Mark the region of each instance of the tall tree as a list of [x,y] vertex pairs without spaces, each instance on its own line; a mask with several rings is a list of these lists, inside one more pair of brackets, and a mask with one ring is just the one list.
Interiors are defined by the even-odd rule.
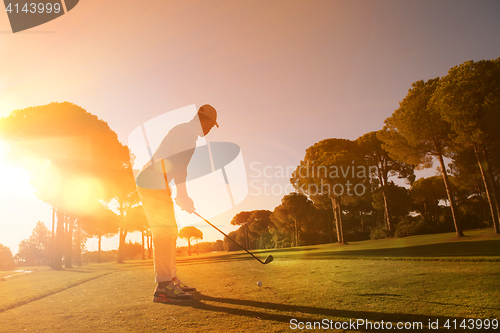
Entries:
[[25,239],[20,242],[17,257],[23,260],[26,264],[39,265],[47,264],[50,262],[51,254],[51,232],[45,227],[44,223],[39,221],[33,230],[31,234],[28,239]]
[[420,213],[425,220],[432,223],[435,230],[437,230],[439,213],[439,201],[447,199],[447,193],[441,178],[434,176],[433,177],[421,178],[414,182],[409,192],[412,201],[416,211]]
[[491,220],[491,206],[486,194],[485,185],[479,169],[478,162],[472,147],[457,150],[453,155],[453,163],[450,165],[453,177],[452,180],[457,191],[460,202],[460,209],[465,222],[469,228],[476,228],[483,225],[482,222]]
[[272,236],[269,230],[272,225],[270,218],[272,212],[268,210],[256,210],[252,212],[250,219],[254,220],[249,224],[249,228],[251,232],[255,233],[257,236],[257,241],[256,248],[266,248],[268,242],[271,240]]
[[[405,187],[394,184],[391,180],[387,185],[387,195],[389,199],[390,209],[395,226],[397,229],[397,222],[410,213],[411,209],[411,199],[409,196],[408,191]],[[384,202],[383,197],[381,192],[381,188],[377,188],[372,194],[372,205],[375,210],[382,211],[384,210]]]
[[100,208],[84,214],[78,215],[78,220],[83,230],[87,236],[92,237],[97,237],[98,241],[98,262],[101,262],[101,251],[102,237],[110,237],[118,233],[118,229],[119,223],[118,216],[111,210],[103,205],[102,204]]
[[319,217],[318,218],[324,222],[325,234],[327,238],[327,242],[332,243],[334,242],[333,232],[334,230],[334,219],[332,207],[332,203],[330,197],[327,195],[314,195],[316,196],[311,195],[310,198],[313,202],[314,207],[318,210]]
[[245,238],[246,249],[249,249],[250,242],[249,241],[249,225],[254,221],[251,217],[252,215],[252,211],[242,211],[234,216],[230,223],[235,226],[238,225],[242,227],[240,229],[244,232]]
[[313,198],[319,195],[328,195],[331,201],[336,223],[337,239],[339,243],[345,244],[342,217],[343,213],[342,202],[342,197],[357,195],[363,195],[366,189],[365,184],[369,178],[369,172],[364,162],[360,157],[357,145],[352,141],[344,139],[325,139],[315,144],[307,149],[304,159],[299,165],[293,174],[290,180],[297,191]]
[[114,198],[118,204],[119,218],[119,244],[118,263],[123,263],[124,259],[124,247],[126,243],[126,238],[129,231],[135,231],[134,226],[134,222],[129,215],[129,211],[140,202],[140,199],[134,179],[130,162],[123,166],[127,172],[120,175],[120,182],[114,189],[115,196]]
[[423,80],[415,82],[405,98],[400,102],[400,106],[390,117],[385,120],[385,126],[378,136],[384,143],[383,148],[387,150],[390,156],[396,160],[421,167],[431,167],[433,156],[438,159],[450,206],[457,236],[463,236],[462,226],[458,215],[453,188],[448,178],[448,173],[444,159],[451,144],[449,137],[451,131],[449,123],[445,121],[438,111],[430,101],[432,96],[439,84],[439,77],[425,82]]
[[145,253],[146,249],[145,238],[147,234],[148,228],[149,230],[149,225],[144,209],[142,205],[139,205],[132,207],[128,210],[127,214],[128,224],[129,231],[136,231],[141,232],[142,244],[143,248],[142,255],[142,259],[145,260]]
[[113,189],[123,180],[123,175],[132,172],[124,167],[129,163],[128,149],[119,142],[116,133],[110,129],[106,122],[100,120],[80,107],[71,103],[55,103],[13,111],[8,117],[0,119],[0,138],[6,141],[8,149],[7,157],[16,165],[28,170],[32,184],[39,198],[55,207],[57,218],[55,255],[52,266],[57,269],[61,269],[64,244],[72,244],[71,238],[76,215],[95,208],[94,204],[99,200],[109,201],[114,196]]
[[484,183],[478,164],[476,156],[472,148],[468,147],[469,148],[458,149],[453,154],[453,161],[450,167],[453,175],[457,181],[458,186],[469,195],[483,196],[485,192]]
[[183,227],[179,232],[179,237],[187,240],[188,242],[188,253],[190,257],[192,255],[191,248],[191,241],[195,239],[199,239],[199,240],[203,239],[203,233],[197,228],[193,226]]
[[223,244],[225,250],[228,251],[237,251],[242,249],[231,240],[235,240],[238,244],[242,244],[245,240],[245,237],[241,231],[241,228],[240,228],[236,230],[231,232],[227,235],[229,237],[224,237]]
[[277,227],[287,231],[292,235],[292,246],[300,246],[300,232],[303,227],[308,221],[310,217],[314,216],[315,210],[312,201],[307,198],[304,194],[292,192],[284,196],[281,201],[281,204],[275,208],[270,217],[271,220],[275,225]]
[[400,178],[407,178],[411,184],[414,180],[415,176],[413,171],[414,167],[403,162],[398,161],[391,158],[388,153],[383,147],[383,142],[377,138],[377,131],[373,131],[365,134],[356,140],[360,148],[361,153],[369,166],[374,166],[377,168],[373,168],[372,175],[378,180],[384,200],[384,217],[386,226],[390,234],[394,235],[394,225],[392,218],[388,201],[388,184],[389,178],[396,175]]
[[497,151],[500,144],[498,130],[500,123],[500,57],[495,60],[468,61],[458,66],[451,68],[448,73],[442,80],[441,84],[434,94],[432,101],[435,108],[439,110],[443,118],[451,125],[453,140],[457,147],[466,147],[471,146],[474,150],[485,187],[490,207],[492,220],[496,233],[500,233],[499,219],[500,213],[498,190],[491,169],[492,164],[487,151],[495,147]]

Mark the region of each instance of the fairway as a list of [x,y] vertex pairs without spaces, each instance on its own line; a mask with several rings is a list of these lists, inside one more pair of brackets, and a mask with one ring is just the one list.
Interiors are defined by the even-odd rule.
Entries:
[[[63,271],[39,270],[0,281],[0,332],[201,332],[292,332],[290,321],[295,318],[295,323],[327,320],[333,323],[359,319],[375,322],[407,323],[422,322],[425,329],[430,322],[438,321],[441,327],[449,319],[500,319],[500,277],[500,238],[489,229],[470,232],[467,240],[455,241],[452,234],[417,236],[401,239],[359,242],[344,246],[333,244],[297,248],[257,251],[256,255],[264,258],[270,253],[276,258],[270,265],[263,265],[241,252],[203,255],[179,258],[179,275],[185,282],[198,288],[197,301],[183,305],[169,305],[152,303],[154,286],[152,261],[131,261],[121,265],[115,263],[86,265]],[[333,330],[358,332],[371,331],[364,326],[357,329]],[[262,287],[257,286],[257,281],[262,281]],[[451,331],[442,327],[439,331]]]

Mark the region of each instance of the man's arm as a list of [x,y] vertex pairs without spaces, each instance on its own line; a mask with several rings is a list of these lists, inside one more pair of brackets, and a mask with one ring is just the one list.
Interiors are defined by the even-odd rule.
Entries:
[[187,169],[189,163],[194,153],[195,148],[186,150],[171,157],[169,163],[172,167],[170,175],[174,180],[177,191],[177,195],[175,199],[176,204],[189,213],[192,213],[195,209],[193,201],[189,196],[187,190],[186,183],[188,174]]
[[177,193],[175,200],[176,204],[189,213],[192,213],[195,209],[194,202],[189,196],[187,192],[186,181],[187,176],[187,172],[182,173],[177,173],[174,177],[174,181],[176,185]]

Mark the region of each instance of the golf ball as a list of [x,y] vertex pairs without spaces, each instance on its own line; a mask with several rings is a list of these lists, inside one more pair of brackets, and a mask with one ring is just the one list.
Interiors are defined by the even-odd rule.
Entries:
[[260,281],[258,281],[257,284],[260,288],[262,286],[262,282]]

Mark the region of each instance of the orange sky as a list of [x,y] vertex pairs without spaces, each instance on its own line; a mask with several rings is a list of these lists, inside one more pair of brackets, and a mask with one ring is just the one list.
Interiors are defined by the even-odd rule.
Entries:
[[[0,12],[0,117],[7,116],[12,110],[57,101],[68,101],[77,104],[106,121],[124,143],[132,130],[143,122],[167,111],[193,104],[211,103],[219,111],[220,127],[207,138],[211,141],[228,141],[240,144],[249,176],[257,174],[250,169],[251,162],[261,162],[260,166],[284,167],[297,165],[307,148],[319,140],[331,137],[355,139],[366,132],[381,129],[384,120],[395,110],[413,81],[445,75],[448,69],[467,60],[491,59],[500,56],[500,4],[496,1],[276,1],[246,1],[84,0],[71,11],[52,22],[12,35],[5,11]],[[0,242],[15,250],[20,240],[27,237],[38,219],[50,225],[48,209],[29,194],[27,187],[16,202],[8,200],[11,189],[3,183],[0,207]],[[218,217],[219,222],[227,221],[241,210],[274,209],[282,196],[251,196],[236,208]],[[268,183],[284,186],[288,183],[287,177],[273,178]],[[217,233],[203,227],[208,240],[216,239]],[[29,212],[14,213],[13,207],[32,207]]]

